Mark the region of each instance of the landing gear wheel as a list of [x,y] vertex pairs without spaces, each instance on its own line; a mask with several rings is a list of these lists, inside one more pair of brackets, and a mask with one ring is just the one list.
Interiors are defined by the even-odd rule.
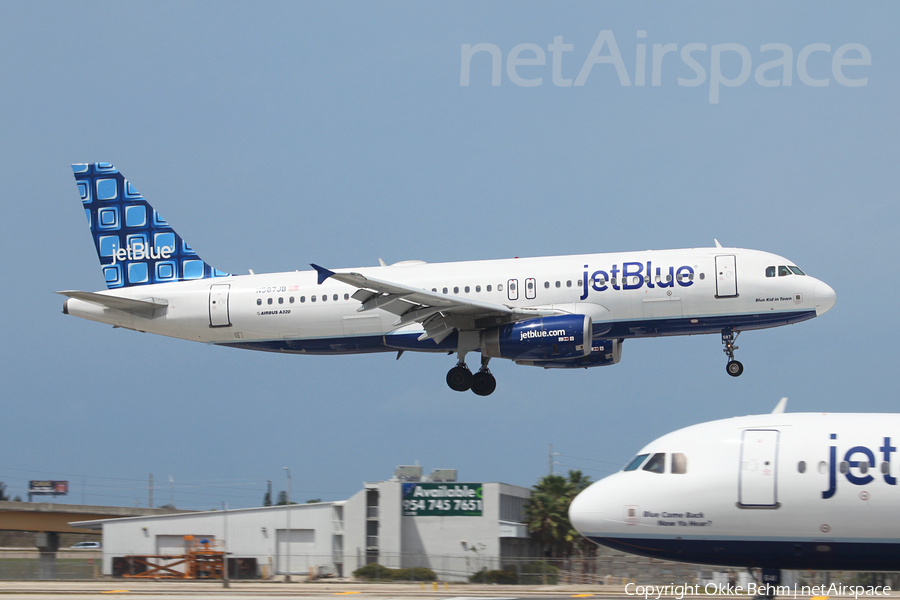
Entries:
[[458,365],[447,372],[446,380],[449,387],[455,391],[464,392],[468,390],[472,387],[474,377],[470,370],[464,365]]
[[487,396],[493,393],[496,388],[496,380],[492,374],[488,371],[480,371],[473,376],[471,388],[476,395],[483,396]]
[[741,375],[744,369],[742,363],[736,360],[733,360],[728,362],[726,366],[726,370],[729,375],[733,377],[737,377]]
[[732,330],[723,330],[721,333],[722,344],[726,347],[723,350],[726,354],[728,361],[726,365],[726,372],[733,377],[737,377],[741,375],[743,371],[743,365],[739,361],[735,360],[734,353],[738,348],[735,344],[735,342],[740,333]]

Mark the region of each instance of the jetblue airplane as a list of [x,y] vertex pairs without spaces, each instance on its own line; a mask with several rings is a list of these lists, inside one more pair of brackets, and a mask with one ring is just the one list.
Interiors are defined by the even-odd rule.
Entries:
[[[206,264],[114,166],[109,163],[73,164],[76,182],[108,290],[96,292],[66,291],[63,313],[128,329],[237,348],[304,354],[346,354],[407,351],[456,353],[458,362],[446,375],[451,389],[489,396],[497,384],[487,365],[491,358],[511,359],[518,364],[550,368],[586,368],[615,364],[620,360],[623,341],[629,338],[702,334],[721,334],[729,375],[740,376],[744,366],[734,358],[735,340],[741,331],[774,327],[808,320],[829,310],[836,300],[832,287],[806,274],[787,259],[766,252],[724,247],[651,251],[428,264],[411,260],[377,267],[332,270],[313,264],[313,271],[240,275],[226,273]],[[480,351],[481,367],[473,376],[465,361],[467,354]]]
[[596,543],[638,555],[681,562],[763,569],[764,580],[777,585],[780,569],[895,571],[900,563],[900,524],[895,518],[900,497],[900,460],[896,460],[900,414],[864,414],[784,413],[785,398],[772,414],[738,417],[699,424],[670,433],[646,445],[622,470],[593,484],[576,497],[569,508],[570,521],[580,533]]

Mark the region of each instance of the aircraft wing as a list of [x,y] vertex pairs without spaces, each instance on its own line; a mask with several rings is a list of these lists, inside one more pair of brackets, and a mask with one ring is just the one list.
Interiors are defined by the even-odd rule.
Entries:
[[511,322],[549,315],[565,314],[560,310],[516,307],[449,295],[369,277],[355,272],[339,273],[311,263],[318,274],[319,285],[330,278],[358,288],[352,297],[363,303],[357,312],[362,312],[378,308],[398,315],[399,319],[394,324],[395,328],[419,322],[426,329],[419,340],[432,339],[439,343],[456,329],[476,330]]

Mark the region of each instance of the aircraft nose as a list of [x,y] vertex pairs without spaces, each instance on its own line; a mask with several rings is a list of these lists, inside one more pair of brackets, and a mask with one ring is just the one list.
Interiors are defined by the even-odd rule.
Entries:
[[836,295],[834,290],[827,284],[819,280],[815,285],[814,292],[816,304],[816,312],[817,316],[822,315],[833,307],[836,301]]
[[587,535],[590,531],[595,533],[600,530],[600,526],[603,514],[601,499],[598,494],[600,482],[596,482],[578,494],[572,502],[569,508],[569,518],[572,525],[581,535]]

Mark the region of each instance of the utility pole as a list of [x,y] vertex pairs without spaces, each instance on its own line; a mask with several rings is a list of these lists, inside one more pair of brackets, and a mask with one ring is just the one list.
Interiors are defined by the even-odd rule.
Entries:
[[291,510],[291,474],[288,467],[283,467],[287,475],[287,505],[286,514],[287,526],[286,530],[287,538],[286,542],[287,566],[286,582],[291,582],[291,570],[290,566],[291,560],[291,524],[290,520]]
[[561,464],[554,461],[554,457],[562,455],[562,454],[553,452],[553,443],[549,444],[548,467],[548,475],[553,475],[554,466]]
[[223,558],[223,588],[229,588],[228,569],[228,561],[227,542],[228,536],[227,519],[228,503],[223,502]]
[[149,474],[148,497],[148,507],[153,509],[153,474],[151,473]]

